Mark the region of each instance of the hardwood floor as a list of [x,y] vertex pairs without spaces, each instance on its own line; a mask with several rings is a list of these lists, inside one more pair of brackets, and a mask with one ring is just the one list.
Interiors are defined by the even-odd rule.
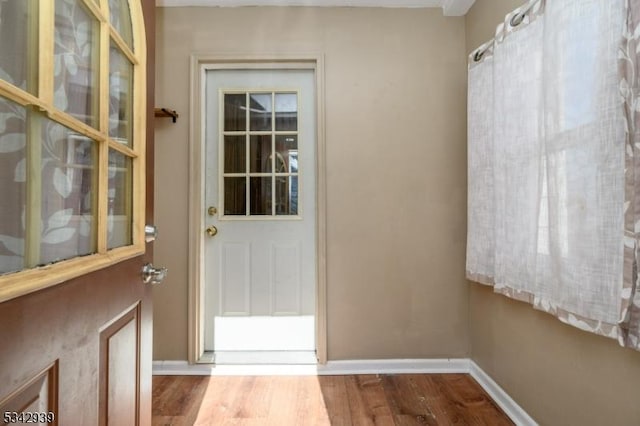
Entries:
[[257,376],[225,377],[191,376],[155,376],[153,380],[153,426],[173,425],[276,425],[280,426],[335,425],[513,425],[510,420],[471,377],[465,374],[412,374],[404,375],[295,376]]

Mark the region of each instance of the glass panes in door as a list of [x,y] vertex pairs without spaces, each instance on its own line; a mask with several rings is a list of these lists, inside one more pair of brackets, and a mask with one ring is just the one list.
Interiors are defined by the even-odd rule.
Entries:
[[109,136],[117,142],[131,146],[133,131],[132,115],[133,107],[133,65],[115,44],[112,42],[110,47],[109,64],[110,62],[109,79]]
[[129,0],[109,0],[109,4],[110,22],[120,36],[131,49],[133,48],[133,41],[131,17],[129,7]]
[[222,92],[222,109],[220,142],[221,160],[221,200],[224,216],[241,217],[298,216],[299,183],[298,152],[298,93],[294,91],[251,91],[239,92]]
[[76,118],[92,126],[97,128],[98,101],[97,90],[98,90],[99,24],[98,20],[90,14],[81,0],[55,0],[54,96],[54,103],[56,107],[70,114]]
[[[134,102],[137,98],[144,99],[145,84],[134,85],[144,74],[144,43],[135,43],[143,35],[141,3],[128,0],[0,0],[0,195],[4,201],[0,206],[0,287],[15,288],[20,293],[44,287],[131,256],[144,250],[143,232],[135,233],[132,225],[144,211],[144,202],[133,196],[143,187],[144,151],[142,128],[133,125],[133,116],[144,121],[143,102]],[[51,265],[45,275],[34,268]]]
[[132,228],[133,224],[132,220],[133,204],[132,181],[132,159],[117,151],[111,149],[109,154],[108,185],[108,215],[107,219],[108,243],[108,248],[111,249],[132,244]]
[[97,208],[97,142],[48,118],[43,114],[0,97],[0,193],[4,202],[0,207],[0,274],[22,270],[96,252],[97,230],[96,220]]
[[0,191],[3,201],[0,205],[0,274],[17,271],[24,269],[25,230],[22,219],[27,204],[26,165],[27,152],[26,147],[26,125],[27,109],[7,99],[0,97]]
[[41,213],[40,264],[47,264],[96,252],[96,228],[97,198],[96,194],[97,182],[97,143],[88,137],[79,134],[58,123],[41,117],[42,144],[41,157]]
[[38,69],[37,65],[38,51],[38,0],[2,0],[0,4],[0,79],[35,95],[38,91]]

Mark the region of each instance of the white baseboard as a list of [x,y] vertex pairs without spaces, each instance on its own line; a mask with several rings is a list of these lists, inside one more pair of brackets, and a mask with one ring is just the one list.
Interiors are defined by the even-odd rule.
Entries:
[[260,364],[254,365],[225,365],[203,364],[190,364],[186,361],[154,361],[152,375],[191,375],[214,376],[257,376],[280,375],[284,376],[288,375],[295,376],[317,375],[317,365],[287,365],[283,364],[275,365]]
[[421,373],[426,374],[443,373],[469,373],[468,359],[394,359],[384,360],[351,360],[329,361],[324,365],[317,365],[318,375],[339,375],[362,374],[417,374]]
[[186,361],[153,361],[153,375],[192,375],[215,376],[235,376],[288,375],[339,375],[362,374],[436,374],[457,373],[470,374],[517,426],[537,426],[536,422],[485,372],[473,361],[467,358],[458,359],[405,359],[383,360],[353,360],[331,361],[324,365],[232,365],[190,364]]
[[469,365],[469,374],[474,378],[516,425],[521,426],[536,426],[539,424],[521,407],[483,370],[477,365],[474,361],[470,360]]
[[214,376],[227,375],[338,375],[361,374],[404,374],[463,373],[469,373],[469,359],[394,359],[392,360],[352,360],[330,361],[324,365],[286,364],[255,364],[247,365],[211,364],[195,364],[189,365],[187,361],[153,361],[153,375],[210,375]]

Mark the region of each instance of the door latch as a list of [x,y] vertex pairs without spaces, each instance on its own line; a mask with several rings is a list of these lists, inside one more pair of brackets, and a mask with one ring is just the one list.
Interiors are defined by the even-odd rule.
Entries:
[[155,241],[158,235],[158,231],[156,226],[154,225],[145,225],[144,231],[145,233],[145,242],[149,243],[150,242]]
[[151,263],[148,263],[143,266],[142,271],[142,276],[144,284],[160,284],[165,278],[167,276],[168,270],[166,267],[158,268],[154,267]]

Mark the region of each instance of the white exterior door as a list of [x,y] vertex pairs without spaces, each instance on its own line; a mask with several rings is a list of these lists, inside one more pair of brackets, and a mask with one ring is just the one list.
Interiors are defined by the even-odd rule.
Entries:
[[217,364],[245,359],[253,363],[255,358],[246,358],[246,353],[293,352],[315,351],[315,284],[316,280],[315,207],[315,103],[314,70],[218,70],[206,70],[205,119],[206,158],[204,223],[208,226],[205,242],[205,351],[214,351]]

